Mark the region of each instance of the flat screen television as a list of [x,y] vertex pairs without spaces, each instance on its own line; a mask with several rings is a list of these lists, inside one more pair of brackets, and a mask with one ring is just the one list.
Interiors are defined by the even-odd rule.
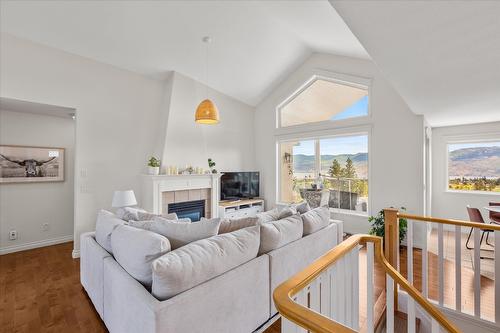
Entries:
[[259,172],[224,172],[220,179],[221,183],[221,200],[232,200],[246,198],[254,198],[259,197],[259,185],[260,181]]

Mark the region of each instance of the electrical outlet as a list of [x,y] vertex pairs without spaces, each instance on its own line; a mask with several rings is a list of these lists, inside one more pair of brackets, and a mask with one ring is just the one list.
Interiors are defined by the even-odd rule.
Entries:
[[42,226],[42,230],[44,231],[48,231],[49,229],[49,223],[43,223]]
[[15,230],[11,230],[9,233],[9,239],[12,240],[16,240],[18,236],[17,231]]

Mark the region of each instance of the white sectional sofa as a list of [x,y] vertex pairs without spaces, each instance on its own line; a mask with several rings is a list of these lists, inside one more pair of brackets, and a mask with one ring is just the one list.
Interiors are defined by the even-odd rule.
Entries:
[[279,284],[311,263],[320,256],[342,241],[343,225],[341,221],[333,221],[326,227],[270,252],[261,255],[224,273],[166,300],[160,301],[153,296],[148,289],[132,277],[96,240],[94,232],[81,234],[81,282],[109,331],[113,333],[176,333],[194,333],[198,332],[209,333],[237,332],[246,333],[254,332],[276,315],[277,311],[273,303],[272,292]]

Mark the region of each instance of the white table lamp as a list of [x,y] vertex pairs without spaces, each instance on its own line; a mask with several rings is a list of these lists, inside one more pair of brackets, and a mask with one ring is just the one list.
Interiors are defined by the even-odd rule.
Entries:
[[129,206],[133,206],[137,205],[137,203],[135,195],[133,190],[126,190],[124,191],[115,191],[113,196],[112,203],[112,207],[116,208],[120,208]]

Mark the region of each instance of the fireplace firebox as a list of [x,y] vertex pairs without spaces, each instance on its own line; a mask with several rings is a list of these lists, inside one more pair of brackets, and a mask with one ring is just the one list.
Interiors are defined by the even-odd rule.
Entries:
[[189,201],[176,203],[172,203],[168,204],[168,213],[176,213],[179,218],[190,218],[192,222],[200,221],[202,217],[205,217],[205,200],[196,200],[192,201]]

